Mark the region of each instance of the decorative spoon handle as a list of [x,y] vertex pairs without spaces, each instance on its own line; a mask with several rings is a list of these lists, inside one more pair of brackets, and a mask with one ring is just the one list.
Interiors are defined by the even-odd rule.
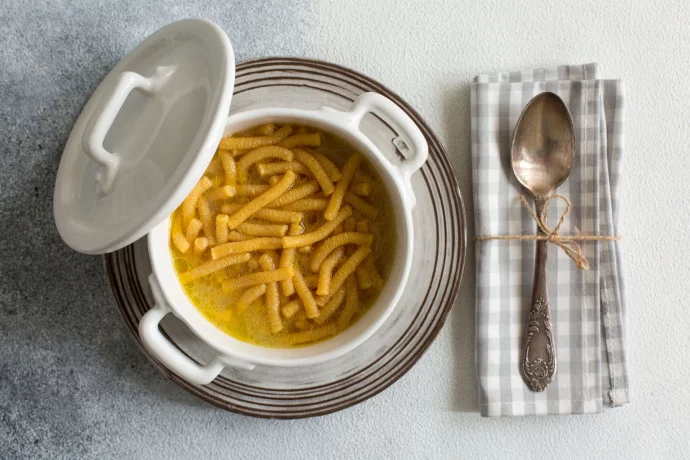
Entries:
[[[528,321],[523,341],[522,354],[520,364],[520,371],[523,379],[532,391],[544,391],[551,382],[556,369],[557,363],[551,323],[546,278],[547,241],[539,239],[536,243],[536,257],[532,298]],[[537,202],[537,209],[540,214],[543,207]],[[540,229],[537,234],[543,234]]]

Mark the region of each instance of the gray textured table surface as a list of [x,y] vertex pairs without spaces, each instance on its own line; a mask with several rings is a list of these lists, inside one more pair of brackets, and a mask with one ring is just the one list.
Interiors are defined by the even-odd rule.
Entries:
[[[37,1],[3,0],[0,4],[0,396],[0,458],[264,458],[391,458],[526,457],[532,455],[566,458],[643,458],[688,456],[690,357],[673,353],[668,360],[658,359],[665,351],[689,350],[686,274],[690,271],[686,235],[690,216],[677,214],[678,202],[664,197],[686,197],[689,166],[687,108],[690,45],[687,2],[646,2],[544,1],[500,2],[384,0],[377,2],[198,1],[184,6],[174,1]],[[632,405],[595,416],[481,420],[476,411],[473,354],[474,318],[472,252],[458,303],[437,341],[411,371],[388,390],[356,407],[319,419],[292,421],[259,420],[223,412],[195,399],[154,370],[133,341],[110,297],[101,258],[77,254],[61,243],[52,220],[52,194],[56,170],[66,138],[84,103],[103,77],[134,46],[159,27],[183,17],[207,17],[228,31],[239,60],[270,55],[298,55],[330,60],[365,72],[398,92],[422,113],[447,145],[467,203],[471,195],[469,160],[469,80],[478,73],[598,61],[605,75],[626,78],[629,100],[622,223],[624,227],[629,306],[629,338],[634,390]],[[643,193],[654,184],[656,193]]]

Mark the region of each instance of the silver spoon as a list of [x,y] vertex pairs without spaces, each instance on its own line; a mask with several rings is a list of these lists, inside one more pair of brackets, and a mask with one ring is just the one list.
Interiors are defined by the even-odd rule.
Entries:
[[[517,179],[533,197],[538,217],[545,218],[544,204],[549,195],[568,178],[573,164],[575,141],[573,123],[569,112],[563,101],[555,93],[545,92],[536,96],[527,104],[518,120],[512,140],[512,168]],[[532,298],[528,322],[524,335],[520,366],[522,378],[532,391],[543,391],[551,382],[557,366],[557,361],[550,317],[550,309],[547,289],[546,272],[547,240],[537,240],[536,245],[536,257]],[[544,233],[538,228],[538,234]]]

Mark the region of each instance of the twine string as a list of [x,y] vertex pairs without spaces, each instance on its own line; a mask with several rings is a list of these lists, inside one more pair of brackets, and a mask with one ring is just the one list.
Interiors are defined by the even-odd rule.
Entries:
[[[579,269],[585,270],[589,270],[590,266],[582,251],[580,244],[576,241],[617,241],[622,238],[618,236],[585,234],[571,235],[560,235],[559,231],[570,211],[572,206],[570,200],[564,195],[555,194],[547,197],[543,204],[541,209],[533,209],[523,195],[519,197],[522,204],[527,210],[543,234],[535,235],[485,235],[475,237],[475,241],[501,240],[546,241],[560,247]],[[549,205],[553,199],[561,199],[566,206],[555,227],[549,227],[547,217],[547,210]]]

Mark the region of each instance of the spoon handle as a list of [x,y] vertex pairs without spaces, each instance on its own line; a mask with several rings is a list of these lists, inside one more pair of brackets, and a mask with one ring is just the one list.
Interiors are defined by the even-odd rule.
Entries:
[[[537,240],[536,245],[536,257],[532,298],[528,321],[523,341],[520,370],[523,379],[532,391],[544,391],[551,382],[556,369],[557,363],[551,323],[549,302],[546,279],[547,240]],[[541,211],[543,207],[537,202],[537,209]],[[543,234],[540,229],[537,234]]]

